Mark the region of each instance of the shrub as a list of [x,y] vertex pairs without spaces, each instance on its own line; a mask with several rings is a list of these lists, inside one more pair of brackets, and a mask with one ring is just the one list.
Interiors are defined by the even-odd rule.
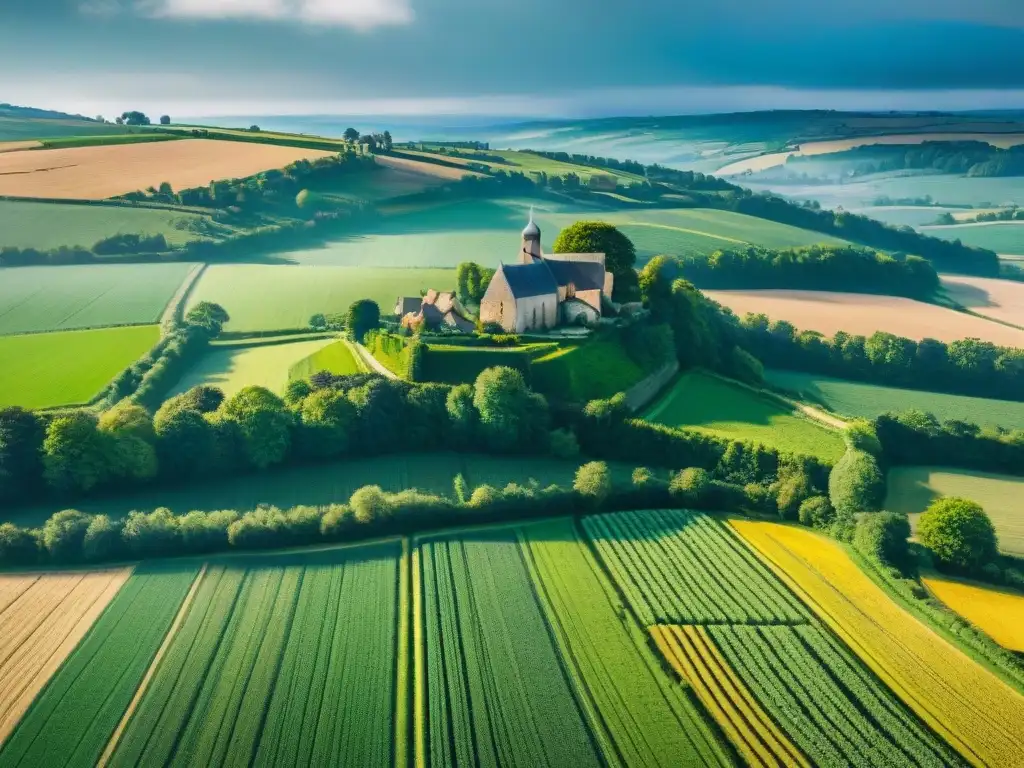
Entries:
[[124,525],[122,537],[131,554],[142,557],[149,557],[175,553],[179,539],[178,521],[168,508],[159,508],[148,514],[135,511],[130,513]]
[[191,512],[178,519],[178,529],[182,546],[186,552],[199,553],[217,551],[227,548],[230,542],[228,531],[230,526],[239,518],[238,513],[232,510],[226,510],[207,513],[196,511]]
[[467,504],[469,497],[468,485],[462,473],[457,473],[453,481],[453,490],[455,498],[459,504]]
[[753,512],[762,514],[773,515],[778,514],[778,508],[776,500],[770,489],[763,485],[755,483],[747,483],[743,488],[743,492],[746,498],[746,503],[749,509]]
[[776,500],[779,517],[785,520],[794,520],[798,519],[801,504],[811,496],[813,492],[810,476],[804,471],[797,470],[789,472],[778,484],[776,490]]
[[882,447],[873,424],[867,420],[857,419],[847,425],[845,436],[849,445],[855,449],[866,452],[876,457],[882,455]]
[[579,456],[580,450],[578,441],[574,433],[568,429],[558,429],[551,432],[549,438],[550,451],[553,456],[563,459],[571,459]]
[[710,475],[706,470],[696,467],[690,467],[683,470],[673,476],[669,484],[669,491],[672,496],[684,503],[697,503],[707,491],[712,481]]
[[907,541],[910,535],[910,525],[907,516],[891,512],[881,512],[861,515],[856,521],[852,545],[862,554],[886,565],[902,568],[909,562],[909,553]]
[[638,467],[633,470],[631,478],[633,485],[637,487],[643,487],[653,483],[655,479],[655,476],[651,469],[644,467]]
[[826,496],[813,496],[804,500],[799,507],[798,516],[799,522],[806,526],[821,529],[827,529],[835,519],[835,510]]
[[469,506],[475,508],[485,507],[494,504],[500,497],[499,491],[491,485],[484,484],[476,487],[470,497]]
[[0,528],[0,561],[7,564],[26,565],[37,563],[40,555],[40,542],[30,531],[21,528],[11,523],[1,523]]
[[862,450],[850,448],[835,466],[829,476],[829,497],[834,508],[839,512],[853,514],[863,511],[871,513],[880,509],[885,493],[885,480],[874,457]]
[[917,532],[920,543],[929,549],[942,565],[968,571],[978,570],[997,558],[997,536],[990,520],[979,504],[963,498],[949,497],[934,501],[920,518]]
[[44,525],[42,531],[42,541],[51,558],[57,561],[74,562],[82,558],[83,542],[91,521],[89,516],[76,510],[69,509],[58,512],[49,518]]
[[82,554],[84,559],[88,561],[96,561],[109,560],[115,558],[122,548],[122,531],[121,524],[113,520],[108,515],[95,515],[91,520],[84,535],[82,543]]
[[386,495],[379,485],[361,487],[352,494],[349,503],[355,521],[362,524],[368,524],[387,519],[392,514],[392,508]]
[[592,461],[581,466],[576,472],[573,487],[577,493],[592,500],[595,506],[599,506],[606,500],[612,489],[612,481],[608,466],[605,462],[597,461]]
[[835,516],[832,523],[829,528],[829,534],[841,542],[852,543],[855,534],[856,518],[852,512],[846,511],[835,510]]
[[322,535],[328,538],[338,538],[354,524],[354,518],[352,510],[349,506],[338,504],[331,504],[321,518],[320,527]]

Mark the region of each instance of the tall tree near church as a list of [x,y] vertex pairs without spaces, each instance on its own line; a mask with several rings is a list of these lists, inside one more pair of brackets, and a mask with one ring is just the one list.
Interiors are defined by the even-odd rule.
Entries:
[[638,297],[638,281],[635,269],[636,253],[633,243],[613,225],[599,221],[578,221],[560,232],[553,245],[554,253],[605,253],[605,268],[614,275],[613,298],[617,301],[632,301]]

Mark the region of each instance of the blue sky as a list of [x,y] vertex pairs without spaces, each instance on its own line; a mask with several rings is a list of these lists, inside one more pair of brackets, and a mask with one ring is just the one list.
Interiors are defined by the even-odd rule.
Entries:
[[1024,108],[1024,0],[0,0],[0,101],[107,114],[133,107],[181,115],[282,114],[429,114],[517,117],[674,113],[798,107],[915,109]]

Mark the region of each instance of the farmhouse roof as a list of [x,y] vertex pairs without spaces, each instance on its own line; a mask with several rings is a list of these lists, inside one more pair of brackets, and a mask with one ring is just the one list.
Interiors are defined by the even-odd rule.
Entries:
[[576,291],[591,290],[602,290],[604,286],[605,269],[602,264],[595,262],[573,261],[562,261],[550,259],[546,262],[558,286],[574,285]]
[[414,314],[419,312],[423,301],[422,297],[399,297],[396,304],[395,314],[402,317],[410,313]]
[[464,332],[469,332],[475,329],[475,324],[453,311],[449,311],[443,316],[443,321],[445,325],[452,327]]
[[503,273],[510,290],[514,298],[526,298],[549,294],[557,294],[557,285],[551,271],[546,263],[542,261],[526,264],[501,265],[498,270]]

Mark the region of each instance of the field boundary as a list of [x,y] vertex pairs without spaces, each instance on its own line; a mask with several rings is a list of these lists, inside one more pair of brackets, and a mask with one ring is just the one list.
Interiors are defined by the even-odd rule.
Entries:
[[205,262],[194,266],[189,271],[175,293],[168,302],[159,319],[162,337],[168,334],[176,325],[182,321],[184,314],[184,310],[193,289],[208,266]]
[[757,387],[741,381],[729,378],[710,370],[700,369],[705,373],[724,382],[735,384],[757,394],[770,398],[793,409],[794,415],[803,415],[816,422],[832,429],[841,431],[847,428],[849,422],[836,415],[831,414],[820,408],[797,401],[766,388]]
[[193,600],[206,573],[208,565],[204,563],[198,572],[174,619],[122,718],[119,722],[97,764],[98,768],[104,768],[109,762],[122,736],[156,673],[162,658],[173,642],[177,632],[184,620]]
[[673,360],[630,387],[625,394],[627,406],[634,412],[639,412],[654,401],[667,387],[673,380],[678,373],[680,368],[678,360]]

